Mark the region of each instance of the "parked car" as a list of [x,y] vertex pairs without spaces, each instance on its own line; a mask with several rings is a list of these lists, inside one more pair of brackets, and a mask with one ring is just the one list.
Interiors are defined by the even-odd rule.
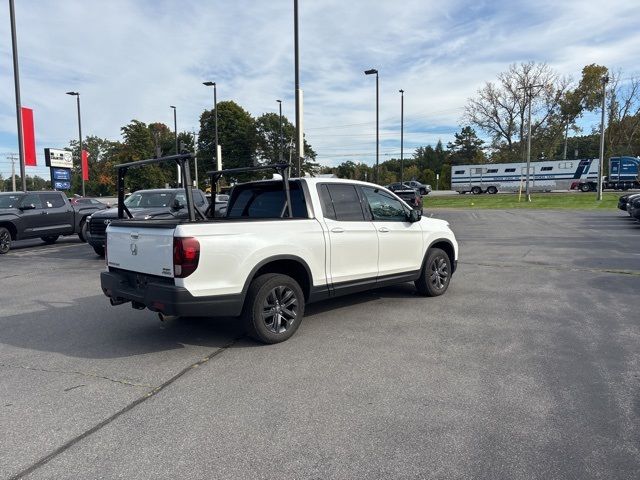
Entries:
[[626,194],[619,197],[618,204],[617,206],[620,210],[627,211],[627,205],[631,198],[638,196],[640,196],[640,193],[628,193],[630,194]]
[[[223,194],[217,194],[215,202],[215,209],[216,217],[220,217],[225,215],[228,201],[229,199],[229,195]],[[211,193],[205,193],[207,200],[211,205]]]
[[414,181],[410,181],[404,182],[405,185],[415,189],[418,190],[421,195],[428,195],[432,190],[432,189],[430,185],[423,184],[417,181],[413,180]]
[[109,203],[105,203],[95,198],[87,197],[73,197],[69,199],[71,204],[75,206],[93,206],[99,209],[107,209],[112,207]]
[[398,189],[393,192],[413,208],[418,210],[422,210],[423,206],[422,197],[418,191],[418,190],[411,188],[406,187],[403,189]]
[[22,192],[0,193],[0,254],[5,254],[10,250],[12,241],[34,238],[41,238],[45,243],[52,244],[61,236],[77,234],[82,241],[86,241],[87,228],[86,219],[101,208],[92,205],[72,204],[63,192],[55,191],[38,191],[34,192]]
[[139,220],[134,218],[113,220],[107,228],[107,271],[101,272],[101,288],[113,306],[131,302],[132,308],[156,311],[161,316],[193,316],[198,317],[241,316],[249,335],[263,343],[277,343],[290,338],[301,325],[306,303],[398,283],[414,282],[419,294],[438,297],[446,292],[457,264],[458,245],[447,221],[424,217],[390,191],[377,185],[358,181],[317,178],[282,180],[257,181],[236,185],[231,193],[226,216],[215,220],[198,217],[188,204],[189,220],[184,218]]
[[634,195],[629,198],[627,205],[627,211],[631,217],[637,220],[640,220],[640,194]]
[[[187,212],[185,207],[186,203],[185,189],[153,189],[149,190],[138,190],[125,199],[124,204],[131,213],[135,219],[165,219],[186,218]],[[89,218],[87,240],[97,255],[104,256],[105,252],[104,248],[106,239],[105,231],[110,222],[118,217],[118,208],[112,208],[95,213]],[[198,208],[205,210],[209,204],[203,191],[194,189],[193,193],[195,204]]]
[[409,181],[402,183],[398,182],[385,186],[390,190],[395,192],[399,190],[406,190],[407,188],[411,188],[417,190],[420,195],[426,195],[432,191],[431,186],[429,185],[425,185],[419,182],[415,181]]

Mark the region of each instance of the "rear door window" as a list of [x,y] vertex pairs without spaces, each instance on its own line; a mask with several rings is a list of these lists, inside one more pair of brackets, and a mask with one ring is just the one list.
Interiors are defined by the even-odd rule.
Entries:
[[42,202],[43,208],[60,208],[65,206],[65,201],[60,194],[51,193],[51,194],[46,193],[44,194],[40,194],[40,198]]
[[366,221],[360,200],[360,198],[354,185],[344,184],[326,184],[335,213],[335,219],[339,221]]
[[39,195],[35,194],[29,194],[22,198],[21,206],[22,205],[34,205],[36,209],[40,209],[43,208],[43,205]]

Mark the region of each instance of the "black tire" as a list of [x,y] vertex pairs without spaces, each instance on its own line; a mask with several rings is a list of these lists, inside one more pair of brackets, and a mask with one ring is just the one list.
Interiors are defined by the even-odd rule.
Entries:
[[452,272],[451,267],[451,261],[446,253],[442,250],[438,248],[433,248],[428,251],[426,260],[423,267],[422,273],[419,279],[415,281],[415,286],[418,292],[422,295],[432,297],[444,294],[448,288],[450,281]]
[[482,193],[482,189],[480,187],[476,186],[471,189],[471,193],[475,195],[478,195]]
[[47,236],[41,237],[41,240],[47,244],[49,245],[55,243],[59,237],[59,235],[53,235],[51,236]]
[[105,256],[105,250],[103,246],[93,246],[94,251],[98,256],[103,257]]
[[78,236],[81,241],[85,243],[87,242],[87,228],[88,228],[87,224],[86,219],[83,219],[80,224],[80,227],[79,231]]
[[305,306],[304,301],[304,295],[298,283],[291,277],[281,274],[265,274],[254,279],[249,287],[242,314],[245,327],[249,336],[260,342],[267,344],[274,344],[287,340],[295,333],[303,319]]
[[497,187],[493,186],[489,186],[486,191],[487,191],[488,194],[497,194],[498,190]]
[[12,240],[11,235],[8,229],[4,227],[0,227],[0,254],[5,254],[9,252],[11,248],[11,244]]
[[584,183],[580,185],[580,190],[583,192],[589,192],[591,189],[591,185],[587,183]]

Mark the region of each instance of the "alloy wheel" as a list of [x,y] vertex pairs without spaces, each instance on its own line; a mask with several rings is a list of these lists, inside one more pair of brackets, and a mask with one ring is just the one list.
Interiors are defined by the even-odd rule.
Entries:
[[430,282],[436,289],[440,290],[444,288],[447,284],[449,277],[449,271],[448,266],[446,260],[441,256],[437,256],[431,264],[430,273]]
[[286,332],[294,323],[297,319],[298,305],[298,300],[295,293],[291,288],[284,286],[277,286],[268,293],[263,304],[262,318],[268,330],[274,333],[279,334]]

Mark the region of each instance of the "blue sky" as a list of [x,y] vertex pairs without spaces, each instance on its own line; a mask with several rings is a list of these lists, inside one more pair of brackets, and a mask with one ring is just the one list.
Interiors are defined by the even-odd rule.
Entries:
[[[375,66],[380,72],[381,159],[399,155],[400,88],[405,90],[405,155],[410,155],[417,146],[449,141],[459,129],[461,113],[468,98],[510,64],[532,60],[547,63],[560,73],[578,79],[582,66],[595,62],[623,72],[626,77],[640,74],[636,56],[640,48],[640,10],[636,0],[585,1],[532,1],[325,0],[300,0],[301,82],[304,93],[304,126],[307,138],[317,152],[320,163],[332,165],[347,160],[375,161],[375,79],[364,75],[363,70]],[[200,85],[205,79],[218,82],[218,100],[234,100],[255,115],[277,110],[276,98],[284,99],[283,112],[293,120],[293,35],[292,0],[257,1],[119,0],[15,0],[23,105],[34,109],[39,166],[44,164],[44,147],[62,147],[77,136],[75,102],[65,92],[73,89],[81,93],[84,134],[120,139],[120,127],[135,118],[145,122],[160,121],[172,125],[171,105],[177,105],[179,130],[197,130],[200,112],[212,104],[212,90]],[[0,172],[6,175],[10,168],[4,154],[17,151],[15,112],[8,5],[5,1],[0,24]],[[47,169],[40,166],[27,172],[47,176]],[[583,122],[586,130],[598,120],[592,116]]]

